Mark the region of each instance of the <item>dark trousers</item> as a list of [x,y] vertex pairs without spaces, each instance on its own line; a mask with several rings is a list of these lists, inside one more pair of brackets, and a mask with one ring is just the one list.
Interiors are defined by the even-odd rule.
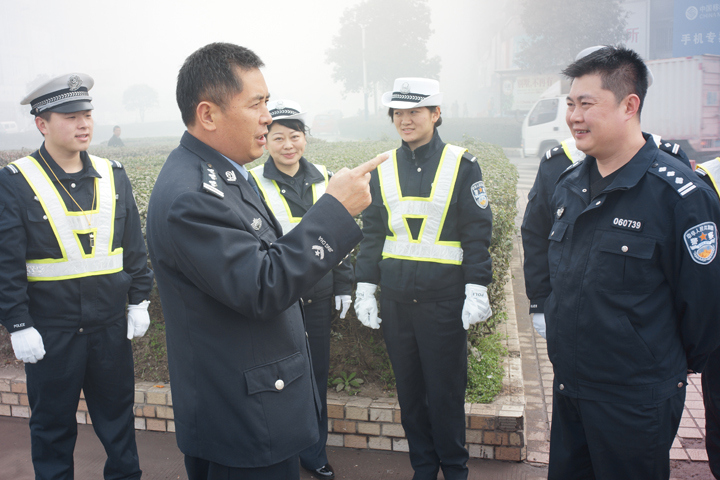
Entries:
[[188,476],[188,480],[295,480],[299,479],[299,464],[297,456],[293,456],[286,460],[277,464],[265,467],[247,468],[228,467],[207,460],[185,455],[185,465]]
[[131,343],[126,337],[127,323],[123,320],[105,328],[101,328],[88,333],[39,328],[46,351],[45,357],[35,364],[26,364],[28,397],[31,410],[30,427],[31,431],[32,459],[37,479],[72,479],[74,475],[73,453],[77,435],[77,423],[76,414],[81,388],[84,393],[93,428],[104,447],[108,457],[104,469],[104,478],[108,480],[137,479],[141,477],[135,440],[133,405],[134,401],[134,370]]
[[410,461],[415,472],[413,480],[435,480],[441,467],[446,480],[468,479],[467,463],[468,453],[465,447],[465,390],[467,382],[467,332],[463,329],[461,315],[464,299],[458,299],[449,301],[405,304],[383,299],[381,303],[382,328],[389,356],[393,367],[402,415],[402,423],[409,446]]
[[304,304],[305,320],[311,354],[313,370],[322,405],[322,411],[319,423],[319,440],[313,445],[301,452],[299,456],[302,466],[312,470],[322,467],[328,463],[326,447],[328,432],[327,397],[330,351],[330,327],[332,316],[332,296],[326,299]]
[[703,397],[705,409],[706,433],[706,449],[708,456],[710,469],[715,478],[720,479],[720,349],[716,349],[709,357],[702,373],[702,380]]
[[669,452],[680,422],[685,398],[685,387],[675,395],[658,403],[639,405],[603,402],[572,398],[555,392],[553,399],[551,438],[548,480],[594,479],[603,480],[667,480],[669,476]]

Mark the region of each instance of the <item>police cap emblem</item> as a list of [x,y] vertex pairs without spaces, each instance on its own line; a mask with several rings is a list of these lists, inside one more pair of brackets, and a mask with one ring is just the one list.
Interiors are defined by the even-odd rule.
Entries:
[[487,208],[489,202],[484,183],[483,181],[479,181],[474,183],[471,187],[471,192],[476,203],[479,207],[483,209]]
[[404,94],[408,94],[410,91],[410,86],[408,82],[404,82],[401,87],[401,93]]
[[82,85],[82,81],[80,77],[78,75],[74,74],[68,78],[68,80],[67,84],[70,91],[75,91],[79,89]]
[[262,220],[259,218],[254,218],[251,224],[252,228],[257,231],[262,227]]
[[716,255],[717,251],[717,228],[714,222],[705,222],[688,229],[683,235],[683,239],[692,259],[697,263],[702,265],[706,265],[712,262]]
[[279,110],[283,109],[285,106],[283,101],[278,101],[275,108]]

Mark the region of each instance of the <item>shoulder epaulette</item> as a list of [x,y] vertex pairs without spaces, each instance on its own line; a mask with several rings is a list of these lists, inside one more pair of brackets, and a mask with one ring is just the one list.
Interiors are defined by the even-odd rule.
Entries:
[[4,168],[10,172],[10,174],[14,175],[18,173],[19,173],[19,169],[14,165],[13,164],[9,164]]
[[667,153],[671,154],[676,156],[680,150],[680,145],[676,143],[662,142],[658,145],[659,148]]
[[707,176],[707,172],[704,171],[706,170],[700,169],[699,168],[695,170],[695,173],[699,176],[703,177]]
[[547,151],[544,155],[544,159],[549,160],[551,157],[559,155],[565,155],[565,154],[564,150],[561,144],[559,144]]
[[579,160],[578,160],[573,163],[572,163],[562,172],[563,174],[577,167],[583,163],[584,162],[584,158]]
[[118,161],[113,160],[109,160],[112,165],[114,169],[123,169],[123,165]]
[[327,170],[328,178],[331,178],[334,174],[334,172],[329,170]]
[[224,198],[224,193],[221,189],[220,185],[217,181],[217,172],[206,163],[202,161],[203,180],[202,189],[206,192],[215,196],[219,198]]
[[477,158],[468,152],[465,152],[462,157],[462,158],[471,162],[474,163],[478,162]]
[[656,160],[647,171],[651,174],[663,180],[682,197],[686,196],[697,189],[697,185],[693,183],[693,179],[688,177],[682,170],[676,168],[677,164],[663,160],[662,156],[665,153],[661,153]]

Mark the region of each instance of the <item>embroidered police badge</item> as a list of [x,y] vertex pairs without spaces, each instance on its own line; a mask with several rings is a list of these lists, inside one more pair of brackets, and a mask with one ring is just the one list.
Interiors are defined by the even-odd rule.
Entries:
[[479,207],[483,209],[487,208],[489,202],[484,183],[483,181],[478,181],[471,186],[471,192],[476,203]]
[[237,179],[236,175],[234,171],[230,170],[231,171],[226,171],[225,173],[227,180],[231,182],[235,182]]
[[254,218],[251,224],[252,228],[257,231],[262,227],[262,220],[259,218]]
[[693,260],[697,263],[702,265],[706,265],[712,262],[716,255],[717,249],[717,228],[714,222],[704,222],[689,229],[684,233],[683,238],[687,248]]

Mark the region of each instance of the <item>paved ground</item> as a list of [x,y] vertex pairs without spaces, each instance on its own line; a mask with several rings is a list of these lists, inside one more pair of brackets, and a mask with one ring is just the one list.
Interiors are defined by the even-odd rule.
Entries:
[[[514,298],[518,321],[526,399],[526,432],[528,443],[528,462],[523,464],[474,459],[469,462],[470,479],[540,480],[546,478],[549,447],[549,433],[552,399],[552,367],[548,359],[545,341],[535,333],[528,315],[528,304],[524,292],[524,281],[522,273],[522,247],[519,236],[515,240],[515,250],[512,265]],[[704,449],[704,414],[699,377],[690,379],[684,415],[672,453],[672,479],[711,480]],[[337,448],[328,448],[328,454],[338,474],[335,478],[348,480],[411,479],[412,471],[406,454]],[[137,439],[144,479],[186,479],[181,455],[176,445],[174,434],[137,431]],[[0,470],[2,478],[21,480],[33,478],[30,456],[30,441],[27,419],[0,417]],[[90,426],[80,424],[75,456],[76,479],[100,479],[105,458],[103,449]],[[538,160],[511,156],[511,161],[518,166],[520,177],[518,186],[520,219],[524,210],[527,195],[537,171]],[[300,476],[304,480],[315,478],[304,471]]]

